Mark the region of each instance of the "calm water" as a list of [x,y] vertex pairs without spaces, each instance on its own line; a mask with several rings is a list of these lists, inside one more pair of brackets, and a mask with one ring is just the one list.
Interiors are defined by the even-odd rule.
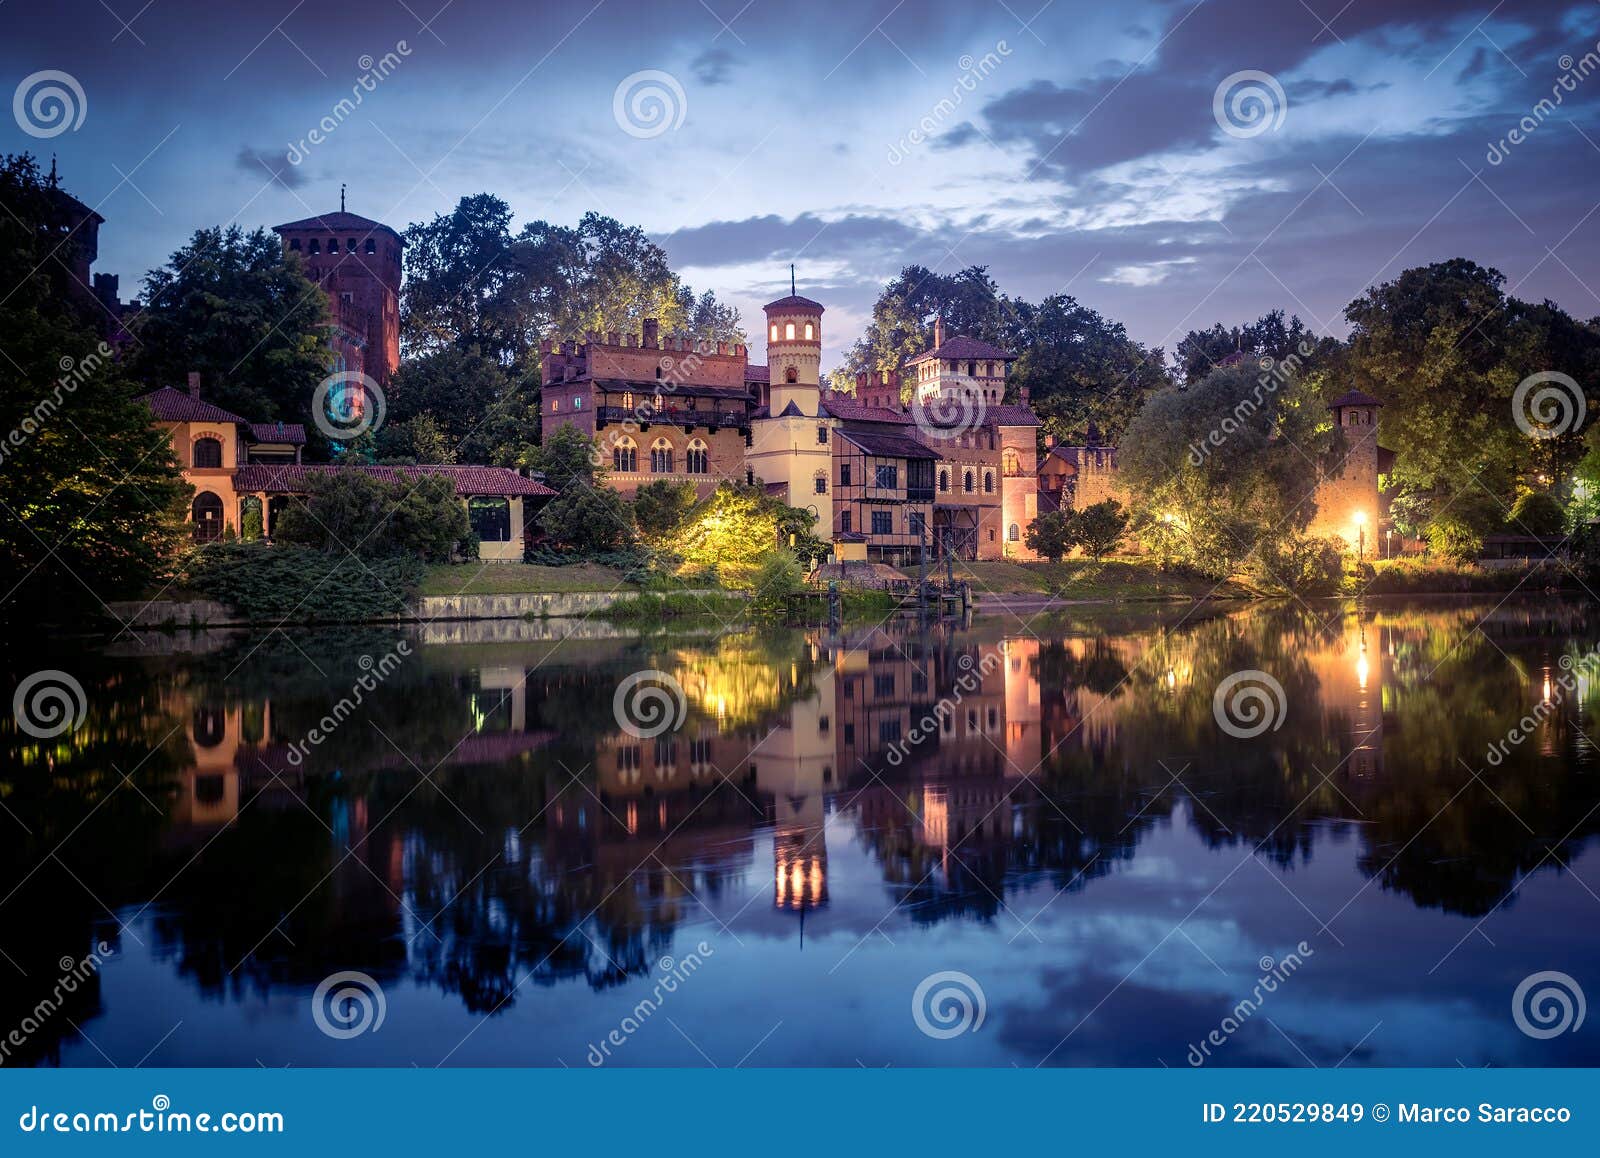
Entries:
[[[1591,742],[1599,692],[1562,666],[1600,641],[1600,616],[1588,605],[1549,601],[1125,616],[945,628],[546,641],[537,624],[210,638],[185,655],[159,637],[49,656],[86,688],[87,722],[63,740],[33,742],[7,720],[0,792],[0,1029],[29,1028],[5,1064],[156,1065],[1077,1065],[1184,1066],[1215,1029],[1208,1065],[1600,1065],[1600,1023],[1542,1041],[1517,1028],[1511,995],[1527,975],[1559,969],[1600,997],[1600,766]],[[1282,726],[1249,740],[1224,733],[1212,710],[1218,682],[1246,668],[1268,672],[1284,689]],[[632,672],[670,672],[688,705],[680,728],[642,741],[618,728],[613,694]],[[304,742],[372,662],[398,664],[319,744]],[[1544,700],[1543,720],[1495,766],[1485,750]],[[320,982],[346,970],[381,1007],[314,995]],[[62,996],[62,969],[103,941],[112,953]],[[41,661],[11,649],[11,687]],[[981,1026],[963,1020],[952,985],[984,1012]]]

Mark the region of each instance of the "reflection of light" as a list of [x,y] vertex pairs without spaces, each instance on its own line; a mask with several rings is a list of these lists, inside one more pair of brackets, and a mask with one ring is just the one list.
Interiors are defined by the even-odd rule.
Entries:
[[1369,669],[1368,661],[1364,649],[1358,660],[1356,670],[1359,687],[1364,692],[1367,688]]
[[1551,680],[1547,670],[1543,677],[1542,694],[1542,700],[1547,701],[1551,700],[1552,690]]
[[1170,667],[1166,672],[1165,677],[1166,686],[1169,690],[1176,688],[1177,679],[1175,671]]

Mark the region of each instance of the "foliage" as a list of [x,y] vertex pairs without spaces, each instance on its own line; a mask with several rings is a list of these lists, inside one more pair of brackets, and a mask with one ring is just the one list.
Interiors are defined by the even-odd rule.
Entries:
[[812,534],[814,520],[808,511],[791,507],[766,493],[762,486],[749,486],[725,481],[694,510],[677,537],[675,548],[686,567],[715,573],[728,587],[747,589],[753,586],[768,554],[784,545],[800,560],[806,562],[826,557],[828,546]]
[[452,346],[475,350],[519,377],[536,372],[539,337],[550,333],[577,334],[592,330],[638,332],[647,316],[658,318],[664,334],[683,334],[710,341],[745,341],[736,310],[707,293],[698,297],[670,270],[665,252],[641,230],[590,211],[572,228],[534,220],[513,234],[510,207],[499,197],[484,193],[462,198],[451,212],[405,229],[405,280],[402,301],[402,336],[409,352],[430,353]]
[[1244,355],[1249,364],[1258,365],[1264,358],[1279,363],[1292,358],[1298,365],[1333,358],[1340,345],[1334,338],[1316,336],[1296,315],[1286,319],[1283,310],[1274,309],[1252,323],[1228,328],[1217,322],[1208,330],[1191,330],[1179,343],[1175,353],[1180,376],[1185,383],[1195,383],[1201,380],[1228,357],[1237,353]]
[[599,562],[609,553],[617,552],[631,544],[634,539],[631,508],[622,497],[607,487],[581,483],[575,483],[565,488],[559,496],[549,502],[539,516],[538,525],[558,549],[564,549],[576,559]]
[[421,559],[405,556],[363,560],[347,553],[336,554],[278,543],[211,544],[194,550],[183,566],[182,584],[224,604],[251,621],[346,622],[401,615],[418,593],[425,568]]
[[782,618],[788,611],[792,596],[804,589],[804,573],[794,555],[785,548],[780,547],[769,551],[761,559],[755,574],[751,608],[759,616],[767,618]]
[[1556,497],[1546,492],[1528,492],[1521,495],[1511,509],[1506,530],[1510,533],[1540,536],[1559,536],[1565,527],[1567,516],[1565,508]]
[[327,554],[340,555],[352,552],[365,559],[404,555],[433,563],[447,562],[457,546],[469,536],[470,524],[450,480],[438,475],[414,476],[391,482],[361,470],[347,469],[315,476],[309,481],[304,501],[289,503],[276,522],[273,537],[280,542],[304,546]]
[[1024,543],[1032,551],[1053,563],[1059,562],[1073,547],[1071,519],[1072,512],[1068,510],[1040,514],[1027,527],[1024,533]]
[[1296,535],[1287,537],[1268,539],[1248,561],[1245,570],[1246,576],[1256,589],[1269,594],[1328,595],[1337,591],[1343,577],[1343,545],[1339,540],[1310,536]]
[[662,544],[680,528],[697,501],[696,487],[692,482],[661,479],[642,485],[636,493],[633,504],[634,520],[641,534],[646,540],[658,545]]
[[129,353],[129,372],[149,388],[184,384],[188,371],[200,372],[206,400],[253,421],[303,422],[310,413],[313,392],[332,366],[325,330],[330,316],[326,297],[305,274],[298,255],[284,253],[279,237],[262,227],[247,233],[237,226],[202,228],[161,267],[145,275],[144,307],[132,329],[136,340]]
[[264,533],[263,514],[260,500],[252,495],[245,498],[241,504],[240,529],[239,538],[246,541],[253,541],[262,538]]
[[19,624],[55,621],[148,586],[168,569],[187,534],[183,521],[191,492],[181,478],[166,434],[153,426],[148,408],[132,399],[135,389],[92,328],[97,312],[67,273],[75,238],[64,237],[63,197],[43,181],[31,156],[0,159],[0,284],[7,288],[0,306],[0,430],[7,431],[0,455],[0,616]]
[[1256,546],[1302,532],[1314,514],[1315,463],[1319,458],[1336,460],[1341,444],[1321,400],[1318,375],[1278,377],[1241,364],[1221,367],[1184,390],[1168,389],[1153,396],[1130,427],[1120,451],[1122,482],[1128,493],[1138,496],[1135,527],[1161,558],[1173,558],[1219,579],[1233,574]]
[[1430,522],[1423,532],[1430,552],[1453,562],[1470,563],[1481,557],[1485,537],[1469,520],[1455,513],[1446,513]]
[[1081,548],[1090,558],[1098,561],[1115,548],[1120,542],[1127,529],[1129,520],[1120,503],[1113,499],[1107,499],[1074,512],[1069,526],[1073,544]]
[[408,358],[402,363],[387,392],[388,418],[378,437],[380,455],[385,458],[406,457],[420,463],[464,462],[515,466],[535,445],[540,427],[536,386],[515,376],[477,348],[449,345]]
[[1407,557],[1391,560],[1381,560],[1374,564],[1374,577],[1364,590],[1370,594],[1414,594],[1519,591],[1529,592],[1576,586],[1568,569],[1557,564],[1536,564],[1529,568],[1506,567],[1488,568],[1471,563],[1452,562],[1444,559]]

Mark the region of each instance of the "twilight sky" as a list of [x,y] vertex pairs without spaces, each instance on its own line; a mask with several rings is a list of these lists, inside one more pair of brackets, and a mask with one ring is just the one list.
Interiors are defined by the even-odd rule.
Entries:
[[[484,189],[505,198],[518,216],[571,223],[590,208],[647,228],[690,284],[739,304],[759,350],[759,304],[787,291],[788,262],[797,262],[802,290],[829,306],[825,367],[858,335],[880,285],[913,260],[944,272],[984,263],[1006,291],[1032,299],[1064,290],[1168,350],[1189,327],[1248,320],[1279,305],[1321,330],[1343,334],[1342,306],[1372,283],[1419,264],[1460,255],[1500,268],[1518,297],[1553,299],[1581,318],[1600,309],[1600,4],[1593,0],[1127,0],[838,0],[801,4],[767,0],[235,0],[0,0],[0,91],[10,93],[43,69],[68,73],[83,91],[83,123],[46,139],[24,133],[29,90],[0,121],[0,150],[58,154],[66,186],[107,218],[97,270],[121,274],[124,297],[200,224],[267,225],[337,208],[340,181],[349,182],[349,209],[403,228]],[[1262,121],[1215,99],[1226,78],[1250,70],[1272,106]],[[626,99],[642,85],[666,93],[672,111],[651,123],[660,105]],[[1531,129],[1517,145],[1503,141],[1524,117]],[[309,136],[325,117],[333,128],[319,144]]]

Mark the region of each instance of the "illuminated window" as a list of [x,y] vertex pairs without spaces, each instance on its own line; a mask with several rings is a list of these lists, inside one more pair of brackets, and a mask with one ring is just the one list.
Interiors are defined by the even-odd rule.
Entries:
[[769,340],[775,341],[778,340],[779,332],[778,324],[774,323],[770,326]]
[[809,322],[804,325],[804,336],[807,341],[814,339],[814,327],[812,323]]
[[785,324],[785,336],[786,340],[793,340],[795,337],[795,327],[794,323],[790,322]]

